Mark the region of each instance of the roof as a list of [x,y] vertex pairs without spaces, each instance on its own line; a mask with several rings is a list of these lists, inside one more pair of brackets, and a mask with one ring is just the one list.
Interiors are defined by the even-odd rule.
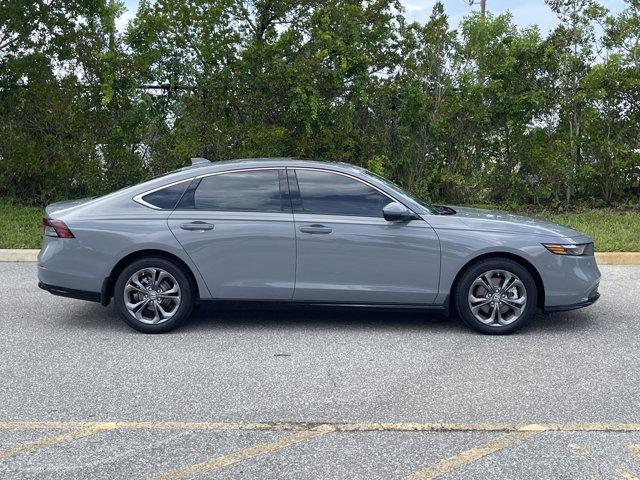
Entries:
[[260,158],[246,158],[212,162],[209,164],[195,164],[199,167],[217,167],[216,170],[220,169],[224,169],[229,166],[233,167],[238,166],[246,167],[257,166],[279,166],[302,167],[306,166],[311,167],[331,167],[343,170],[351,170],[361,172],[365,169],[345,162],[335,162],[315,160],[309,160],[291,157],[262,157]]
[[334,162],[313,160],[309,160],[287,157],[274,157],[270,158],[249,158],[212,162],[203,160],[196,163],[167,173],[154,178],[146,182],[130,187],[136,189],[147,190],[161,186],[170,182],[174,182],[194,176],[199,176],[229,170],[252,168],[279,167],[294,167],[327,168],[361,177],[366,174],[365,169],[354,165],[343,162]]

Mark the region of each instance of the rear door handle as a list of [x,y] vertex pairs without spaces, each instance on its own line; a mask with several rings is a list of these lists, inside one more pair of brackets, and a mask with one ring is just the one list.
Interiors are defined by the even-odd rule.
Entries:
[[300,227],[299,230],[304,233],[317,234],[329,234],[332,232],[332,228],[324,226],[325,225],[315,224],[311,224],[313,225],[304,226]]
[[180,229],[191,231],[203,231],[212,230],[215,225],[210,223],[199,221],[195,221],[190,223],[184,223],[180,225]]

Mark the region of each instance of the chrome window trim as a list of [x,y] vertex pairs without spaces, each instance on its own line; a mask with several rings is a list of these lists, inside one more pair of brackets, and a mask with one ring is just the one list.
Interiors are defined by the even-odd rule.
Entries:
[[[375,185],[367,181],[350,174],[330,169],[330,168],[286,166],[280,166],[250,167],[244,168],[240,168],[209,173],[196,176],[163,185],[136,195],[133,198],[134,201],[142,205],[155,210],[161,210],[170,211],[167,209],[162,209],[142,200],[145,195],[156,192],[156,191],[185,182],[207,177],[239,172],[270,170],[307,170],[325,172],[344,176],[367,185],[385,196],[393,202],[399,203],[414,213],[416,213],[413,209]],[[182,210],[174,209],[171,211],[192,211],[191,209],[187,210]],[[272,212],[254,212],[257,213],[274,213]],[[333,215],[331,214],[314,214],[317,215]]]
[[155,210],[166,211],[173,211],[173,209],[164,209],[151,204],[143,200],[142,197],[155,192],[181,183],[193,181],[194,177],[189,177],[191,178],[184,179],[167,184],[155,188],[136,195],[132,199],[137,203],[147,207]]
[[200,175],[195,177],[195,179],[200,179],[206,177],[219,175],[231,173],[251,171],[268,170],[284,170],[287,168],[283,166],[279,167],[275,166],[270,166],[268,167],[253,167],[241,168],[230,170],[226,170],[218,172],[214,172]]

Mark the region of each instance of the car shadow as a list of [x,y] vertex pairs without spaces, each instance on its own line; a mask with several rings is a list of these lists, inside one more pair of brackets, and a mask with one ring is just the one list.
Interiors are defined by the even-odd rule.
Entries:
[[332,328],[351,329],[423,329],[427,326],[436,330],[458,330],[464,327],[443,316],[428,312],[411,310],[384,310],[348,308],[307,307],[301,308],[285,306],[262,308],[248,307],[219,308],[212,304],[205,304],[199,306],[192,317],[180,330],[188,330],[206,328],[210,325],[215,325],[219,328],[261,328],[318,329]]
[[[418,310],[380,310],[372,309],[311,307],[297,308],[284,306],[261,309],[247,307],[233,308],[218,308],[213,304],[204,304],[198,306],[190,320],[180,327],[180,331],[193,331],[214,328],[224,329],[251,328],[325,329],[334,328],[349,330],[404,330],[427,331],[435,334],[453,332],[464,334],[479,335],[464,324],[457,314],[453,313],[449,316]],[[541,332],[550,333],[558,333],[582,331],[588,331],[596,325],[597,320],[578,311],[551,315],[538,313],[531,323],[512,335],[534,335]]]
[[[369,330],[374,329],[382,331],[409,330],[438,334],[455,332],[461,334],[478,335],[463,324],[455,313],[448,317],[427,311],[411,310],[379,310],[371,309],[312,307],[298,308],[286,306],[270,306],[266,308],[256,308],[252,306],[220,307],[212,303],[202,303],[196,307],[190,319],[173,332],[182,333],[222,330],[253,329],[320,329]],[[123,332],[136,333],[121,320],[113,304],[105,308],[96,304],[81,302],[77,302],[61,317],[67,326],[84,330]],[[540,332],[558,334],[568,332],[587,331],[597,327],[598,321],[594,315],[587,315],[581,311],[574,311],[551,315],[537,314],[533,321],[512,335],[534,335]]]

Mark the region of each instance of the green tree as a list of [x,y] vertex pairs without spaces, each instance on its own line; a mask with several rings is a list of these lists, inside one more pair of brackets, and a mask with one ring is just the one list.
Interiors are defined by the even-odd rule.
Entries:
[[545,0],[551,9],[556,13],[561,23],[552,33],[549,40],[554,46],[556,58],[555,84],[552,88],[558,101],[557,114],[567,128],[566,132],[569,161],[562,166],[565,173],[565,202],[570,205],[574,189],[575,174],[582,160],[583,126],[583,112],[589,96],[581,89],[581,84],[595,60],[596,50],[596,36],[593,23],[604,16],[604,10],[595,0]]

